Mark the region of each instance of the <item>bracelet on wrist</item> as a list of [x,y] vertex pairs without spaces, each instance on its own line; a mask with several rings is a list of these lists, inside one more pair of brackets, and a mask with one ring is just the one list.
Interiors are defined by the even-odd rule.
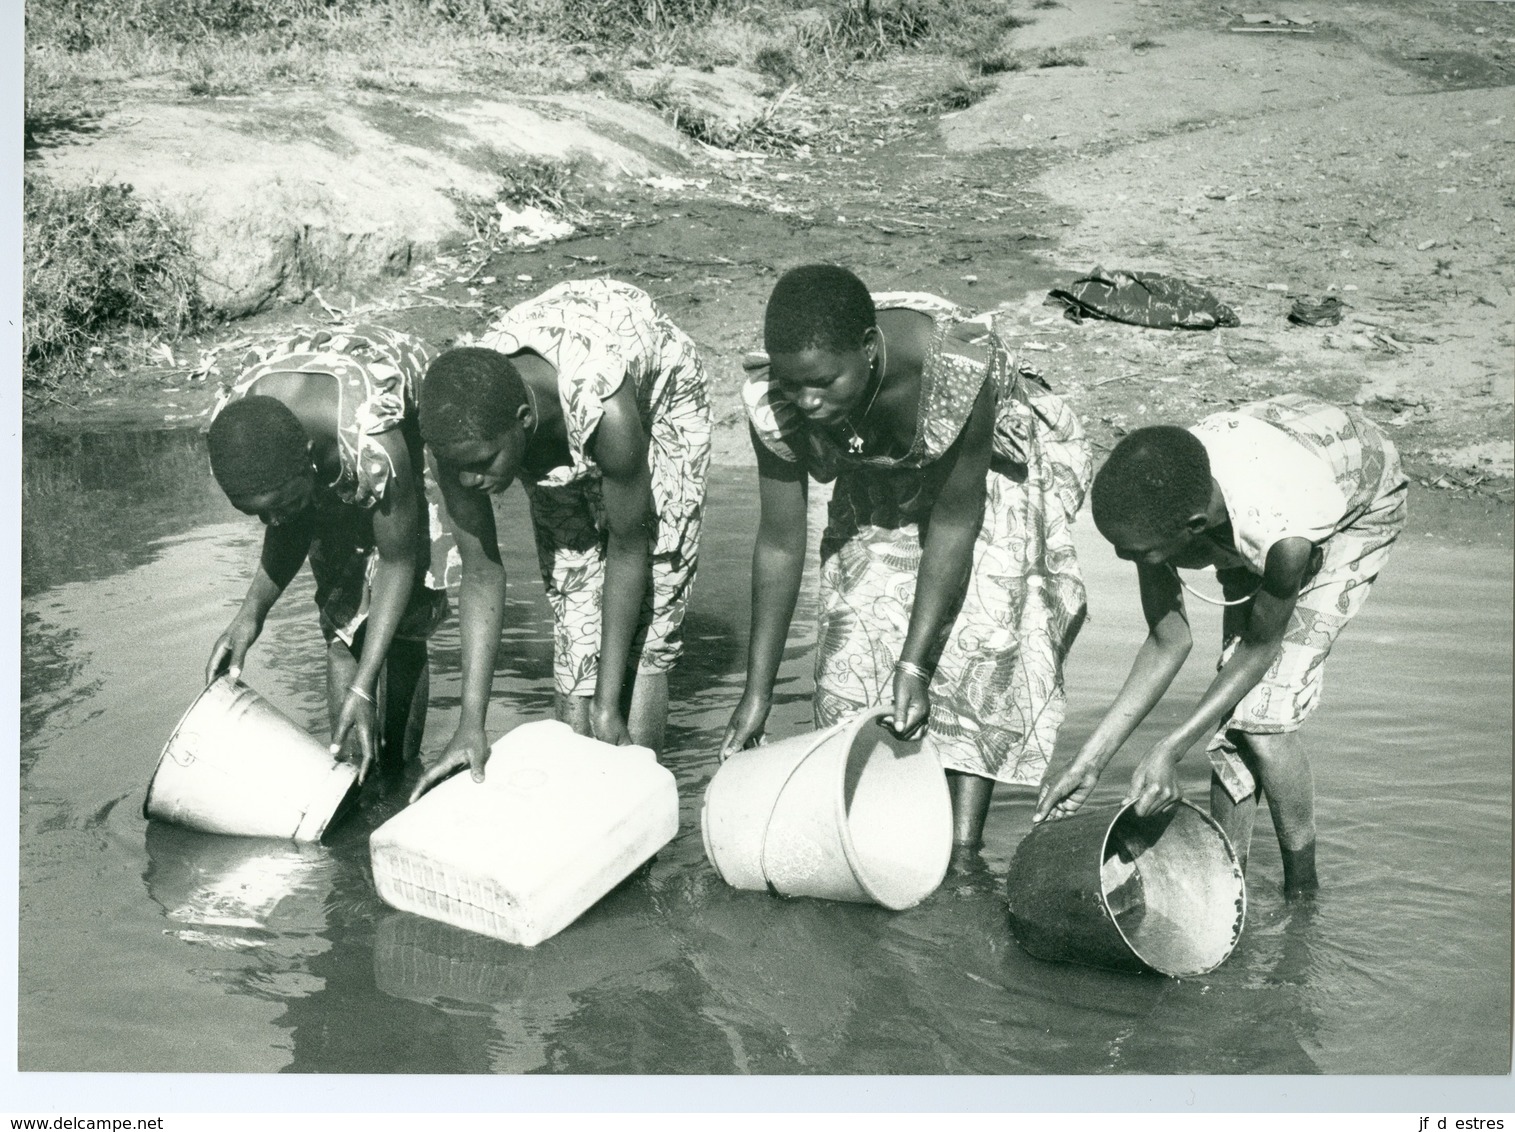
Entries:
[[895,670],[918,679],[928,686],[931,682],[933,674],[928,669],[910,662],[901,660],[896,663]]
[[350,695],[355,695],[372,706],[376,706],[376,702],[373,696],[368,693],[358,686],[354,684],[349,686],[347,690]]

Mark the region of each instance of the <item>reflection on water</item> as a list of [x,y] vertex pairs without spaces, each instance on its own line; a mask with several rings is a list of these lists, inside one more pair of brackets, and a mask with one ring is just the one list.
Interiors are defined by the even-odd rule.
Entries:
[[[1504,1073],[1510,1036],[1510,562],[1496,551],[1456,550],[1408,540],[1333,658],[1324,706],[1307,733],[1316,768],[1324,892],[1315,906],[1282,903],[1277,850],[1261,822],[1249,878],[1248,924],[1234,955],[1214,973],[1180,982],[1036,961],[1014,946],[1007,927],[1001,878],[1030,821],[1030,792],[998,792],[981,861],[907,913],[730,891],[705,863],[697,818],[719,735],[741,686],[754,494],[745,471],[715,475],[685,662],[673,676],[668,764],[681,790],[681,835],[645,868],[558,936],[529,951],[388,909],[373,894],[366,835],[401,803],[374,790],[323,846],[212,837],[142,822],[140,800],[162,744],[197,690],[206,652],[244,593],[260,530],[224,505],[207,475],[197,434],[27,437],[23,615],[20,1056],[23,1069],[279,1070],[296,1072],[849,1073]],[[495,733],[550,712],[550,626],[519,492],[501,501],[511,599],[489,724]],[[1085,526],[1079,535],[1094,613],[1070,664],[1067,745],[1082,741],[1122,678],[1141,629],[1131,577]],[[249,660],[247,680],[312,731],[325,727],[320,641],[304,576],[277,606]],[[1110,770],[1094,801],[1118,800],[1144,741],[1175,722],[1204,686],[1218,623],[1209,610],[1193,610],[1200,645],[1176,692]],[[778,737],[809,727],[809,631],[803,609],[787,653],[769,730]],[[449,623],[435,641],[428,750],[444,743],[458,717],[457,626]],[[1186,794],[1203,801],[1207,770],[1196,755],[1180,767]]]

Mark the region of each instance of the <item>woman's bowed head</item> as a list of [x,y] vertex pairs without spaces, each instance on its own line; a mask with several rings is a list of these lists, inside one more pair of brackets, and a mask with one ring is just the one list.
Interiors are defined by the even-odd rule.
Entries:
[[883,385],[886,357],[872,297],[863,282],[845,268],[821,264],[799,267],[785,274],[775,287],[765,311],[764,344],[770,360],[770,375],[809,422],[822,428],[845,427],[861,440],[853,414],[864,418]]
[[[313,444],[293,411],[274,397],[253,395],[227,405],[209,426],[207,441],[213,476],[233,506],[245,514],[257,516],[267,527],[294,523],[306,514],[314,497],[315,471],[312,455]],[[230,673],[234,678],[240,672],[240,663]]]
[[[516,480],[526,460],[528,447],[544,425],[537,403],[511,359],[498,351],[477,347],[460,347],[441,354],[428,370],[421,397],[420,426],[423,437],[438,459],[464,488],[493,495],[504,491]],[[556,409],[556,398],[543,399],[545,409]]]
[[1091,491],[1091,508],[1095,524],[1120,558],[1141,565],[1198,568],[1214,564],[1216,543],[1208,535],[1229,525],[1225,502],[1212,476],[1206,448],[1192,432],[1178,426],[1153,426],[1137,430],[1121,440],[1095,478]]

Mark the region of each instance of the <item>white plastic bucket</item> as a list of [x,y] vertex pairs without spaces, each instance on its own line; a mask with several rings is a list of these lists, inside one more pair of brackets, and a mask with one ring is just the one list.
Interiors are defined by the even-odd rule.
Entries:
[[769,886],[763,870],[764,838],[780,794],[797,767],[837,729],[831,729],[733,753],[719,768],[706,787],[701,814],[701,831],[708,860],[728,884],[742,890],[764,890]]
[[674,778],[647,747],[610,745],[575,733],[560,721],[543,721],[519,726],[493,744],[482,784],[463,772],[444,782],[375,830],[369,839],[375,889],[391,906],[516,944],[533,946],[562,930],[675,837],[678,824],[678,796]]
[[211,833],[317,842],[356,784],[357,768],[332,756],[328,745],[312,737],[251,688],[224,676],[205,688],[184,715],[164,747],[143,804],[144,816]]
[[736,753],[711,777],[702,808],[702,828],[707,855],[716,871],[735,888],[876,904],[898,911],[916,905],[939,886],[949,866],[952,846],[952,805],[945,775],[934,755],[919,742],[903,742],[877,722],[888,710],[879,707],[827,730]]

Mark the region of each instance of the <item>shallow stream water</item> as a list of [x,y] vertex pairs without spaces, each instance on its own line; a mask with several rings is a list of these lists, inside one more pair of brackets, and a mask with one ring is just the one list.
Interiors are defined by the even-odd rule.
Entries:
[[[1408,536],[1330,661],[1324,704],[1305,732],[1315,761],[1323,893],[1312,907],[1283,904],[1275,839],[1261,818],[1249,872],[1247,925],[1235,953],[1212,974],[1182,981],[1036,961],[1016,947],[1007,926],[1002,877],[1032,813],[1030,791],[1000,789],[990,815],[982,870],[950,879],[922,905],[903,913],[730,890],[704,860],[698,805],[742,679],[750,540],[757,511],[751,471],[717,470],[664,759],[681,789],[681,832],[651,865],[554,939],[527,951],[390,909],[374,895],[366,834],[399,805],[372,792],[324,846],[219,838],[145,823],[141,799],[163,743],[198,689],[206,653],[243,595],[262,532],[218,497],[193,432],[58,436],[32,431],[26,436],[22,616],[19,1043],[22,1070],[187,1070],[388,1073],[1098,1074],[1102,1073],[1431,1074],[1506,1073],[1510,1065],[1511,563],[1506,553]],[[1133,577],[1084,521],[1078,538],[1093,614],[1071,658],[1065,745],[1081,743],[1122,680],[1141,631]],[[550,712],[550,626],[519,492],[506,499],[511,597],[490,725],[493,734]],[[276,606],[243,678],[316,732],[325,728],[320,640],[305,573]],[[1119,800],[1141,745],[1195,701],[1212,667],[1218,615],[1193,607],[1198,646],[1175,691],[1107,772],[1095,801]],[[809,726],[810,640],[799,612],[769,732],[778,738]],[[428,750],[446,741],[457,715],[459,684],[456,622],[435,638]],[[1203,805],[1208,772],[1197,752],[1182,764],[1186,794]]]

